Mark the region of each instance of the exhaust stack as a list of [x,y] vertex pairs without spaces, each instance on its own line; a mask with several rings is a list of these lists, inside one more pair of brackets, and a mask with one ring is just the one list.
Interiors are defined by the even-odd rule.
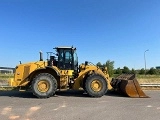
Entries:
[[40,61],[43,61],[43,55],[42,51],[39,52],[40,56]]

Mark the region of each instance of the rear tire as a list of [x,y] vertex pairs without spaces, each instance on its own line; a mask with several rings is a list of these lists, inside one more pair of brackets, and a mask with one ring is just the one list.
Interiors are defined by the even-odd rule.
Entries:
[[107,82],[104,77],[99,74],[92,74],[86,79],[85,86],[85,90],[89,96],[94,97],[101,97],[107,92],[108,88],[107,86],[108,86]]
[[39,98],[48,98],[54,95],[57,89],[57,82],[55,78],[50,74],[46,73],[41,73],[37,75],[33,80],[31,86],[33,94]]

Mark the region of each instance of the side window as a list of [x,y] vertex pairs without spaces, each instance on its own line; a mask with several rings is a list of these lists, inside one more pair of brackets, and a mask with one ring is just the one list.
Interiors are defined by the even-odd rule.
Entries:
[[78,61],[78,58],[76,52],[74,52],[74,65],[77,65]]
[[67,63],[72,62],[72,58],[71,51],[65,51],[65,63]]
[[59,61],[62,62],[63,62],[63,57],[64,59],[63,54],[63,50],[60,50],[59,53]]

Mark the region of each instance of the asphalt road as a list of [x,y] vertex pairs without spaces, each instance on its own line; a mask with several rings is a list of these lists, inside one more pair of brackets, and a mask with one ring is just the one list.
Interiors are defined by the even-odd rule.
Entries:
[[4,92],[0,91],[0,120],[159,120],[160,118],[160,91],[145,91],[146,94],[152,98],[131,98],[115,95],[117,94],[109,94],[100,98],[91,98],[89,97],[81,91],[79,92],[58,92],[56,96],[46,99],[38,99],[33,96],[32,93],[28,92],[12,92],[6,91]]

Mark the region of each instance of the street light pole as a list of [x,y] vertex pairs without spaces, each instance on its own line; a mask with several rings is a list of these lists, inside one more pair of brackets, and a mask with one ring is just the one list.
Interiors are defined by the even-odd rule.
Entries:
[[144,56],[145,68],[145,76],[146,74],[146,58],[145,53],[150,50],[148,48],[146,51],[145,49]]

